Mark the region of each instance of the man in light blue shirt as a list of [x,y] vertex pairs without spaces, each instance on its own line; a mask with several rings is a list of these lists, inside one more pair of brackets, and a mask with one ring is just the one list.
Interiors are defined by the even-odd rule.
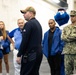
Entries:
[[20,75],[20,69],[21,65],[16,62],[17,54],[22,40],[22,30],[24,26],[24,20],[23,19],[19,19],[17,20],[18,28],[16,28],[9,33],[9,36],[12,38],[14,38],[14,46],[13,55],[13,59],[15,71],[15,75]]

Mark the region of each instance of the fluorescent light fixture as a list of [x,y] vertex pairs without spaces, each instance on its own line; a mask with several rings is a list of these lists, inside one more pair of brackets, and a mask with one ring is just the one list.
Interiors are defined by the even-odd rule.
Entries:
[[61,1],[59,0],[52,0],[56,3],[59,3]]

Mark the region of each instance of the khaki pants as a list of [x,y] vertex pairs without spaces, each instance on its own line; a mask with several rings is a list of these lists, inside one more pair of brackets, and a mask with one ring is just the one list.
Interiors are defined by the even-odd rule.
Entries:
[[14,49],[13,52],[13,60],[15,71],[15,75],[20,75],[20,71],[21,65],[16,62],[16,61],[18,50]]

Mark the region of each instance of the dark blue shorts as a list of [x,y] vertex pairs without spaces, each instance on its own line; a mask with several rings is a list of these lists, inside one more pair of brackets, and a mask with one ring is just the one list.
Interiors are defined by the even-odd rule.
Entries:
[[2,59],[3,55],[3,53],[1,49],[0,51],[0,59]]
[[0,59],[4,58],[3,57],[3,55],[10,53],[5,51],[7,50],[1,50],[0,48]]

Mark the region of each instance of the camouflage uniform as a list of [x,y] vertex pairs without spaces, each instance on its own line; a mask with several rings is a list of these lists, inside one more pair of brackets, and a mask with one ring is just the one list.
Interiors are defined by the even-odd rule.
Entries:
[[[65,61],[64,59],[65,63],[65,67],[66,75],[72,75],[74,70],[75,67],[76,69],[76,25],[73,25],[71,24],[67,26],[63,29],[62,34],[62,38],[65,42],[65,46],[64,47],[63,52],[65,55]],[[75,12],[73,11],[72,10],[70,14],[74,14],[75,16],[76,12],[75,10]]]

